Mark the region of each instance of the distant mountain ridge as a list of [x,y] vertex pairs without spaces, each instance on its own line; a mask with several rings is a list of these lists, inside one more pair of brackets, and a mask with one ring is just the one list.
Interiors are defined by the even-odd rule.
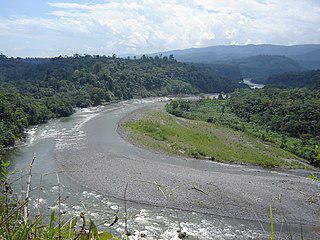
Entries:
[[[173,55],[176,60],[184,62],[215,64],[225,64],[232,65],[239,68],[244,77],[261,78],[265,78],[274,74],[278,74],[288,72],[296,72],[306,70],[320,69],[320,44],[310,44],[286,46],[282,45],[274,45],[268,44],[254,45],[249,45],[212,46],[201,48],[193,48],[181,50],[176,50],[159,53],[150,54],[149,56],[161,55],[166,56]],[[260,64],[266,60],[270,61],[271,64]]]
[[[249,44],[251,45],[227,45],[213,46],[201,48],[192,48],[181,50],[175,50],[171,51],[163,52],[161,54],[166,55],[166,56],[171,54],[174,55],[177,60],[186,61],[190,61],[196,59],[206,62],[210,61],[214,59],[217,61],[230,60],[230,59],[247,57],[257,55],[281,55],[294,58],[300,58],[300,55],[304,55],[307,53],[311,53],[314,51],[320,50],[320,44],[316,44],[294,45],[290,46],[278,45],[265,44],[257,45]],[[159,53],[151,54],[152,55],[158,55]],[[210,56],[210,58],[205,58],[206,56]]]

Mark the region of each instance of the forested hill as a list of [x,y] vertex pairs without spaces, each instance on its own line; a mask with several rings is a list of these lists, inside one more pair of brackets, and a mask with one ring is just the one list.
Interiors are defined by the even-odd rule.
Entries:
[[162,96],[172,94],[187,94],[201,92],[229,92],[238,87],[242,87],[238,79],[229,79],[217,76],[213,71],[205,71],[198,67],[178,62],[172,57],[143,57],[139,59],[125,59],[114,57],[107,57],[84,55],[86,56],[61,57],[49,59],[25,59],[7,58],[0,54],[0,147],[12,145],[16,137],[20,137],[24,128],[30,125],[44,122],[50,118],[71,115],[74,107],[86,107],[114,100],[137,98],[153,96]]
[[320,90],[320,70],[316,70],[312,71],[308,71],[293,73],[288,73],[277,75],[272,76],[261,82],[268,85],[270,85],[282,87],[305,87],[311,89],[316,89]]
[[238,80],[243,79],[243,76],[241,72],[239,67],[231,64],[223,63],[210,64],[202,63],[189,63],[193,66],[200,70],[209,74],[215,75],[238,81]]
[[248,78],[259,79],[265,79],[272,75],[284,73],[289,72],[296,72],[304,70],[299,63],[290,58],[284,56],[276,55],[256,55],[258,56],[253,56],[239,59],[225,62],[231,65],[235,66],[239,68],[244,77]]

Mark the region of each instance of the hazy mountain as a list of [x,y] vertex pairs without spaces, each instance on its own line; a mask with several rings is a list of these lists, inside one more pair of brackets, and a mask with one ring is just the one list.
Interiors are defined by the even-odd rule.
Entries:
[[282,73],[290,71],[294,72],[309,69],[316,69],[320,68],[320,44],[312,44],[288,46],[263,44],[261,45],[226,46],[215,46],[200,48],[193,48],[181,50],[167,51],[169,52],[151,54],[150,56],[153,56],[161,54],[167,56],[172,55],[179,61],[183,62],[224,64],[233,65],[239,68],[244,77],[265,78],[274,74]]
[[[161,53],[167,56],[171,54],[178,60],[188,62],[206,62],[221,61],[252,56],[259,55],[281,55],[294,58],[301,59],[309,54],[316,60],[320,61],[320,57],[314,55],[314,51],[320,51],[320,44],[294,45],[290,46],[264,44],[262,45],[253,45],[231,46],[215,46],[200,48],[193,48],[181,50],[175,50]],[[160,53],[152,54],[153,55],[157,55]]]
[[211,59],[224,60],[232,58],[236,58],[247,57],[257,55],[273,55],[296,56],[301,55],[318,50],[320,50],[320,44],[313,44],[299,45],[287,46],[266,44],[258,45],[252,45],[231,46],[214,46],[202,48],[193,48],[180,50],[168,51],[161,54],[168,55],[173,54],[177,60],[188,61],[193,61],[199,59],[206,61],[211,60],[204,57],[211,55]]
[[298,62],[304,67],[308,69],[320,69],[320,48],[318,49],[301,54],[297,55],[291,55],[290,57]]

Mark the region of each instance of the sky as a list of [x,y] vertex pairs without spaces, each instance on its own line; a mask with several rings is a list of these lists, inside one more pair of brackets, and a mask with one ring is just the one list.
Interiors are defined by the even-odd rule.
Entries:
[[8,56],[36,56],[41,57],[78,54],[91,54],[108,55],[135,54],[161,52],[168,50],[219,45],[270,44],[279,44],[286,45],[320,43],[320,0],[158,0],[36,0],[0,0],[0,51]]

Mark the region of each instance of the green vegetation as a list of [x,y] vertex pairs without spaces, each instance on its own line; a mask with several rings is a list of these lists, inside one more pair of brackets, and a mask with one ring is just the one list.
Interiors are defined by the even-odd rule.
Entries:
[[49,59],[30,59],[10,58],[0,55],[0,149],[13,145],[16,139],[22,137],[26,126],[42,123],[51,118],[68,116],[72,114],[75,107],[85,107],[97,105],[116,100],[175,94],[187,94],[201,92],[228,92],[242,86],[238,81],[219,77],[214,72],[204,71],[198,67],[177,62],[173,57],[143,57],[139,59],[122,59],[115,56],[109,57],[84,55],[86,56],[61,57]]
[[238,116],[247,121],[266,126],[272,131],[282,133],[292,137],[307,139],[312,139],[319,140],[320,124],[320,91],[308,91],[301,89],[284,90],[274,89],[261,89],[263,90],[251,91],[238,91],[233,94],[229,102],[231,110]]
[[226,62],[239,68],[243,76],[256,79],[264,79],[270,76],[275,74],[279,74],[289,72],[302,71],[303,69],[298,62],[290,58],[284,56],[276,55],[258,55],[242,58],[235,60],[231,60],[230,62]]
[[305,87],[309,89],[320,89],[320,70],[316,70],[312,71],[308,71],[300,72],[288,73],[277,75],[272,76],[262,81],[256,81],[255,79],[255,82],[260,82],[265,84],[274,86],[279,87],[288,87],[290,88]]
[[[128,121],[123,126],[133,132],[133,138],[139,143],[152,148],[163,151],[170,154],[206,159],[210,159],[215,161],[246,164],[248,163],[265,167],[279,167],[283,166],[295,168],[304,168],[304,165],[297,160],[294,155],[275,147],[266,144],[254,138],[235,130],[216,124],[208,123],[201,121],[192,121],[172,116],[166,113],[156,111],[145,116],[141,120]],[[174,100],[168,107],[179,102]]]
[[308,160],[312,164],[319,166],[319,161],[316,151],[316,146],[319,145],[320,119],[320,103],[319,92],[313,92],[301,90],[296,90],[265,89],[261,90],[247,90],[237,91],[231,95],[231,99],[221,100],[211,100],[205,99],[198,101],[191,101],[179,100],[173,101],[165,107],[169,113],[181,117],[209,122],[234,129],[259,139],[264,142],[269,142],[298,156]]
[[243,77],[239,67],[229,64],[222,64],[214,63],[216,64],[202,63],[189,63],[193,66],[202,71],[207,72],[207,74],[210,74],[225,77],[225,78],[239,81],[243,79]]

